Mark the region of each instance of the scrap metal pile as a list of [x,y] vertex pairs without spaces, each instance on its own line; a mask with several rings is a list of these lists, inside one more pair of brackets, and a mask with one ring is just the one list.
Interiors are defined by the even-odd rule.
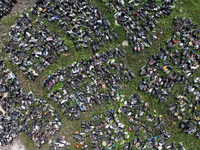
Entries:
[[[146,105],[136,93],[132,94],[128,100],[124,101],[122,106],[117,110],[112,109],[108,110],[104,114],[100,114],[93,116],[91,121],[87,122],[82,122],[81,125],[82,130],[74,132],[74,138],[80,143],[76,145],[77,148],[80,147],[83,149],[112,149],[119,148],[119,144],[121,147],[121,149],[128,150],[137,148],[138,149],[167,149],[176,150],[177,148],[184,149],[183,143],[179,142],[179,146],[173,142],[172,143],[168,141],[170,138],[170,133],[165,130],[165,123],[160,119],[162,118],[153,114],[147,109]],[[127,124],[123,124],[118,117],[120,113],[124,115],[123,122],[128,122]]]
[[[141,96],[140,96],[132,90],[129,96],[121,94],[126,84],[136,77],[133,72],[126,63],[126,52],[123,47],[115,44],[115,48],[104,50],[103,47],[109,42],[115,41],[119,38],[115,32],[110,21],[105,18],[99,8],[86,0],[37,0],[31,11],[31,15],[24,11],[20,17],[11,28],[9,35],[10,39],[2,48],[3,52],[9,55],[9,61],[13,64],[19,67],[26,77],[33,81],[48,68],[51,64],[55,64],[61,53],[68,52],[68,47],[66,43],[73,43],[74,49],[79,50],[84,47],[94,52],[97,54],[86,59],[82,59],[64,67],[59,67],[57,72],[50,73],[42,83],[42,87],[49,93],[47,95],[48,101],[41,98],[35,98],[33,91],[27,94],[21,85],[21,83],[11,70],[7,69],[3,60],[0,60],[0,146],[11,143],[16,136],[21,132],[25,132],[38,148],[49,140],[49,135],[53,135],[63,127],[61,121],[64,116],[72,121],[76,118],[78,120],[94,107],[103,105],[104,102],[111,102],[113,104],[112,108],[102,113],[97,113],[87,120],[80,122],[81,130],[74,132],[74,138],[78,143],[75,148],[100,150],[109,149],[121,149],[125,150],[142,149],[156,149],[185,150],[183,143],[172,139],[165,121],[160,114],[151,112],[147,102],[143,101]],[[200,55],[198,54],[200,47],[199,29],[191,20],[184,18],[179,18],[175,17],[174,20],[172,37],[167,40],[165,47],[161,47],[159,52],[151,57],[146,65],[141,68],[140,76],[145,76],[139,83],[139,90],[146,92],[157,98],[160,103],[165,103],[169,108],[169,114],[175,118],[183,132],[194,135],[197,139],[200,139],[200,93],[199,88],[200,80],[200,76],[192,76],[199,71]],[[133,44],[133,51],[138,52],[150,46],[157,38],[153,31],[157,24],[157,19],[166,15],[170,15],[176,0],[161,0],[160,2],[153,0],[124,0],[109,0],[106,5],[115,11],[115,20],[122,26],[126,33],[126,37],[130,44]],[[68,149],[71,143],[67,142],[72,137],[60,136],[50,139],[48,143],[50,148],[56,150],[57,148]],[[64,40],[64,37],[51,32],[47,26],[48,22],[57,23],[61,31],[65,31],[69,38]],[[0,1],[0,18],[9,12],[15,1],[7,0],[9,1]],[[175,86],[181,86],[177,91],[176,96],[171,99],[172,95],[172,91]],[[98,54],[97,51],[105,51]]]
[[59,56],[61,52],[66,52],[68,51],[67,46],[61,38],[61,37],[55,34],[51,33],[51,32],[47,27],[46,25],[45,25],[37,19],[33,21],[32,20],[29,16],[28,13],[23,13],[20,17],[20,19],[15,21],[15,25],[12,26],[9,34],[10,38],[10,41],[6,43],[4,47],[2,49],[3,51],[10,54],[10,62],[11,62],[15,65],[16,65],[23,71],[25,76],[31,80],[35,81],[35,78],[52,64],[56,63],[56,61]]
[[17,0],[1,0],[0,3],[0,19],[4,16],[8,14],[8,12],[9,14],[12,8],[17,2]]
[[5,64],[0,60],[1,67],[0,82],[0,96],[1,100],[0,102],[1,108],[0,106],[1,111],[0,122],[0,145],[4,145],[12,142],[14,137],[16,137],[18,133],[22,132],[22,131],[28,134],[29,138],[33,140],[35,144],[39,147],[47,141],[46,135],[54,135],[56,131],[60,129],[61,123],[62,118],[60,116],[55,110],[47,101],[40,98],[36,99],[33,93],[31,92],[27,94],[25,93],[23,88],[20,85],[21,82],[18,79],[10,70],[5,68]]
[[[199,77],[194,78],[194,82],[190,81],[190,77],[197,71],[199,70],[200,56],[198,53],[200,44],[199,37],[199,30],[196,24],[194,24],[191,20],[184,18],[174,18],[174,24],[171,28],[173,29],[173,34],[171,38],[166,41],[166,47],[161,48],[158,54],[152,56],[149,61],[148,65],[141,67],[141,75],[147,76],[141,80],[139,86],[140,90],[144,91],[158,98],[160,102],[167,102],[171,93],[172,88],[179,84],[185,85],[183,87],[184,92],[180,95],[176,98],[180,101],[169,104],[170,111],[178,120],[182,120],[181,128],[184,128],[184,132],[189,133],[193,133],[197,131],[196,137],[199,138],[200,115],[199,110]],[[187,98],[187,94],[191,94],[194,96]]]
[[78,51],[81,47],[86,48],[90,45],[93,51],[98,51],[100,50],[100,46],[105,46],[105,43],[113,41],[114,39],[118,39],[118,35],[111,29],[109,20],[106,19],[100,11],[97,6],[92,6],[94,5],[89,4],[87,0],[74,0],[70,1],[66,0],[46,0],[42,1],[40,0],[36,2],[35,6],[32,11],[32,13],[39,16],[43,16],[46,19],[51,22],[54,21],[58,21],[62,29],[66,31],[66,33],[70,38],[73,42],[76,48]]
[[[79,63],[75,62],[70,66],[65,67],[60,69],[57,73],[53,73],[46,78],[43,83],[43,87],[45,87],[48,91],[52,90],[48,95],[48,97],[58,103],[62,110],[67,116],[71,120],[73,120],[73,116],[79,120],[81,111],[87,111],[93,109],[93,105],[96,104],[100,105],[102,101],[108,101],[113,100],[117,101],[119,98],[119,92],[123,88],[119,85],[124,81],[130,81],[134,76],[133,72],[127,68],[123,57],[124,57],[125,53],[121,46],[115,48],[115,50],[106,52],[101,54],[97,54],[88,60],[83,60]],[[53,88],[55,84],[60,81],[63,83],[63,86],[59,89],[54,90]]]
[[66,138],[66,136],[62,136],[58,137],[54,140],[49,140],[49,141],[48,145],[49,143],[49,148],[53,148],[53,150],[56,150],[58,148],[65,148],[63,149],[68,150],[68,146],[72,144],[70,143],[69,143],[65,140]]
[[107,6],[115,11],[115,15],[114,16],[119,24],[123,27],[126,32],[126,36],[130,44],[133,44],[133,51],[135,52],[139,52],[145,48],[150,46],[153,43],[150,41],[154,40],[153,41],[157,40],[157,39],[156,35],[152,32],[152,29],[156,27],[157,23],[157,19],[162,17],[166,15],[170,15],[173,8],[175,8],[174,4],[176,0],[163,0],[159,3],[154,0],[143,1],[141,0],[133,0],[124,2],[123,0],[116,0],[118,1],[111,0],[110,3],[106,3]]

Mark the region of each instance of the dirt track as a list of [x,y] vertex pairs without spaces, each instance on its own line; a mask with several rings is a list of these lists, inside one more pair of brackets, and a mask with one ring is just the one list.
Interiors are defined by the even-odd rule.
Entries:
[[18,137],[14,139],[12,144],[10,145],[8,145],[1,147],[0,146],[0,150],[26,150],[26,149],[23,142],[24,141],[22,136],[20,134]]
[[8,38],[8,34],[9,30],[10,27],[6,26],[6,24],[4,24],[1,20],[5,20],[5,19],[17,14],[24,11],[26,8],[34,6],[35,0],[18,0],[18,3],[14,6],[9,14],[0,19],[0,45],[1,45],[3,41],[4,41]]
[[17,14],[17,13],[21,12],[28,7],[34,6],[35,0],[18,0],[18,2],[12,9],[12,10],[9,15]]

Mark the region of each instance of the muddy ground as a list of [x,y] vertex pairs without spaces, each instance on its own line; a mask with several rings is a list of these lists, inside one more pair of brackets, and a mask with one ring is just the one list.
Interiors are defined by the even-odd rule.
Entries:
[[19,135],[18,137],[14,139],[11,145],[7,145],[2,147],[0,147],[0,150],[26,150],[25,146],[23,142],[24,142],[24,140],[22,136],[23,135]]

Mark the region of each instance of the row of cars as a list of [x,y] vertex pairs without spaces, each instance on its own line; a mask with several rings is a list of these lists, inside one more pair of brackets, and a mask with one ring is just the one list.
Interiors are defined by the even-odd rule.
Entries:
[[[73,120],[73,118],[79,119],[82,112],[92,110],[94,106],[99,105],[104,101],[119,101],[119,93],[122,89],[121,83],[130,81],[135,76],[131,70],[127,66],[124,60],[125,52],[120,45],[113,50],[105,52],[101,54],[97,54],[87,60],[83,60],[80,62],[75,62],[72,64],[60,69],[56,72],[48,76],[43,82],[43,87],[49,92],[47,97],[58,104],[58,105],[70,120]],[[59,88],[54,88],[59,81],[63,85]]]
[[40,1],[36,2],[35,7],[33,7],[32,12],[34,14],[41,17],[41,16],[45,19],[51,22],[59,22],[59,25],[63,30],[70,38],[73,42],[76,49],[76,50],[80,50],[81,48],[85,48],[90,47],[94,52],[99,51],[101,46],[102,47],[106,45],[105,44],[114,40],[118,39],[118,36],[111,27],[110,21],[106,19],[102,13],[96,5],[92,5],[86,0],[78,0],[80,1],[74,0],[70,1],[66,0],[60,1],[61,0],[56,1],[52,0],[43,0],[45,1]]
[[[178,18],[174,17],[174,23],[171,29],[173,29],[173,36],[166,41],[166,47],[162,47],[158,53],[150,58],[148,64],[141,68],[141,75],[145,77],[141,80],[139,85],[139,89],[154,96],[158,98],[159,102],[163,103],[167,103],[169,108],[170,114],[176,119],[181,121],[180,127],[183,128],[183,132],[190,134],[195,133],[195,137],[199,138],[199,127],[200,123],[199,102],[200,95],[199,94],[199,77],[193,75],[199,71],[199,65],[200,61],[199,48],[200,43],[199,38],[199,31],[198,26],[188,19],[184,18]],[[173,96],[173,101],[168,102],[171,95],[171,91],[175,86],[179,86],[177,96]]]
[[167,15],[170,15],[172,11],[175,7],[175,4],[176,0],[172,0],[168,1],[164,0],[159,1],[151,0],[146,1],[140,0],[133,0],[129,1],[119,0],[110,0],[112,1],[108,1],[104,2],[105,4],[110,10],[112,13],[114,10],[114,15],[116,22],[120,24],[122,26],[126,33],[126,38],[129,42],[131,46],[132,48],[133,46],[133,52],[139,52],[145,48],[149,47],[152,45],[152,41],[153,41],[157,40],[157,36],[152,31],[157,25],[157,20]]
[[0,106],[1,113],[0,118],[0,145],[6,145],[12,142],[15,137],[21,132],[26,133],[30,139],[34,141],[38,148],[47,141],[47,135],[54,135],[56,131],[58,131],[62,125],[61,124],[62,117],[58,114],[52,105],[51,105],[45,100],[41,98],[35,98],[33,92],[25,93],[24,89],[20,86],[21,82],[18,79],[6,66],[2,60],[0,62],[1,71],[0,76],[1,80],[0,83],[0,99],[1,97]]
[[[75,146],[78,148],[80,147],[85,150],[88,149],[121,149],[125,150],[142,149],[159,149],[157,150],[168,149],[175,150],[180,149],[184,150],[185,148],[181,142],[178,143],[174,142],[169,142],[170,137],[170,133],[166,131],[165,125],[161,117],[154,114],[149,111],[147,107],[147,103],[144,103],[141,97],[137,93],[133,93],[127,100],[122,101],[123,105],[118,108],[118,110],[110,109],[101,114],[93,116],[89,122],[85,121],[81,123],[81,130],[74,133],[74,137],[79,143]],[[123,122],[126,122],[126,124],[122,123],[120,119],[119,119],[121,114],[123,117]]]
[[46,70],[51,64],[55,64],[61,53],[64,53],[68,51],[67,45],[66,45],[64,40],[62,40],[60,36],[56,34],[51,32],[45,24],[37,19],[33,20],[29,15],[28,13],[24,12],[20,17],[19,19],[15,21],[15,25],[11,26],[11,30],[9,33],[10,40],[2,47],[2,51],[9,54],[9,58],[10,62],[19,67],[19,69],[23,71],[25,76],[31,80],[35,81],[35,78],[39,76],[39,74]]
[[[42,85],[48,92],[48,100],[34,97],[34,93],[25,93],[17,77],[8,69],[6,69],[3,61],[0,62],[1,75],[0,90],[1,97],[0,138],[1,145],[11,143],[13,139],[20,132],[24,131],[35,144],[39,147],[47,141],[49,135],[54,135],[56,131],[63,127],[61,124],[62,117],[66,117],[70,120],[79,119],[84,112],[89,111],[107,101],[112,101],[120,106],[108,110],[103,113],[95,115],[88,121],[84,121],[79,125],[83,129],[74,133],[74,137],[78,142],[76,147],[83,149],[113,149],[118,148],[125,149],[174,149],[185,149],[182,143],[178,141],[173,142],[169,141],[171,137],[161,116],[153,113],[149,110],[147,105],[137,93],[132,94],[126,101],[120,93],[124,87],[121,85],[130,82],[135,76],[132,70],[128,68],[124,58],[126,53],[120,45],[111,50],[95,55],[87,59],[83,59],[70,65],[58,69],[57,72],[52,73],[43,81]],[[29,79],[33,80],[58,59],[60,54],[68,51],[65,41],[59,36],[49,30],[40,19],[45,19],[50,22],[54,21],[58,21],[60,26],[74,43],[76,50],[78,50],[82,47],[98,51],[107,43],[119,38],[112,28],[110,23],[99,10],[97,6],[92,5],[84,0],[60,0],[56,1],[52,0],[37,0],[34,7],[32,9],[32,13],[38,17],[34,20],[27,13],[23,13],[11,28],[10,35],[10,41],[4,46],[2,50],[10,55],[10,62],[18,66]],[[166,47],[161,48],[159,53],[150,58],[149,64],[141,68],[141,75],[146,76],[139,84],[139,89],[151,94],[159,99],[160,103],[168,101],[173,86],[177,84],[185,84],[184,90],[190,94],[181,93],[177,96],[178,102],[169,104],[169,109],[172,115],[179,120],[181,120],[181,127],[183,131],[190,134],[195,133],[196,138],[200,138],[199,129],[199,113],[198,109],[199,101],[199,97],[198,84],[200,81],[198,77],[194,78],[194,83],[190,82],[190,77],[199,67],[199,62],[200,58],[197,52],[199,48],[199,39],[198,35],[199,31],[196,25],[189,20],[184,18],[175,18],[173,27],[174,32],[172,37],[166,43]],[[129,1],[126,5],[123,0],[116,1],[112,1],[108,4],[116,11],[115,17],[118,22],[124,29],[129,42],[134,44],[134,51],[139,51],[151,45],[151,41],[158,38],[150,33],[157,23],[156,18],[171,14],[175,0],[163,0],[161,5],[152,0],[144,1],[139,0],[133,1]],[[56,147],[68,149],[69,144],[65,135],[49,141],[49,147],[55,149]],[[189,94],[192,95],[190,99],[186,98]],[[63,114],[58,114],[57,109]],[[55,101],[56,105],[51,106]]]

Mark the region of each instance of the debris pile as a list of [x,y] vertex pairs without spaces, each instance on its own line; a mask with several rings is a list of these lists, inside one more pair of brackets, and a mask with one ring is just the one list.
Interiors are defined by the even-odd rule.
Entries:
[[60,1],[60,0],[56,1],[52,0],[46,0],[42,1],[38,1],[35,3],[35,7],[32,9],[32,13],[38,16],[42,16],[46,19],[51,22],[54,21],[58,21],[61,28],[66,31],[67,35],[70,37],[78,51],[81,47],[86,48],[90,46],[94,52],[98,51],[100,50],[100,46],[105,46],[105,43],[113,41],[114,39],[118,39],[118,35],[110,28],[111,25],[109,20],[106,19],[100,11],[97,6],[92,6],[94,5],[89,4],[87,0]]
[[146,1],[142,0],[130,0],[129,2],[125,2],[122,0],[115,1],[113,0],[108,3],[106,3],[107,7],[111,8],[115,11],[115,15],[114,16],[119,24],[121,24],[124,29],[126,32],[126,37],[131,45],[132,43],[133,45],[133,51],[135,52],[139,52],[145,48],[150,46],[152,43],[152,39],[153,41],[157,40],[157,37],[154,32],[152,32],[153,28],[155,28],[157,24],[157,19],[167,15],[170,15],[172,11],[175,7],[174,4],[176,0],[163,0],[159,3],[154,0],[150,0]]
[[58,148],[56,147],[61,148],[65,148],[63,149],[68,150],[68,146],[72,144],[70,143],[69,143],[65,140],[66,138],[66,136],[63,136],[59,137],[52,141],[51,139],[49,142],[49,148],[53,148],[51,149],[55,150]]
[[[169,104],[169,109],[175,118],[182,121],[181,127],[185,130],[183,131],[190,134],[199,131],[200,119],[198,107],[199,107],[199,84],[199,77],[194,77],[194,82],[190,80],[194,73],[198,71],[200,60],[200,56],[198,53],[200,43],[199,39],[199,30],[196,24],[194,24],[191,20],[184,18],[174,18],[174,25],[170,28],[173,29],[173,34],[171,38],[166,41],[166,47],[162,47],[158,53],[150,58],[148,65],[141,67],[141,75],[147,76],[141,80],[139,84],[139,89],[148,93],[151,93],[151,95],[157,97],[161,103],[167,102],[171,93],[173,87],[175,86],[182,85],[184,93],[177,96],[178,102],[173,103]],[[190,95],[190,98],[186,97]],[[199,134],[197,133],[197,139]]]
[[0,19],[4,16],[8,14],[8,12],[9,14],[12,8],[17,2],[17,0],[1,0],[0,3]]
[[[63,112],[73,121],[73,116],[79,120],[81,111],[87,111],[93,109],[93,104],[100,104],[103,100],[108,101],[112,100],[119,101],[119,96],[118,92],[123,88],[119,84],[123,81],[130,81],[134,76],[133,72],[127,68],[123,57],[124,57],[125,53],[121,46],[116,47],[114,51],[108,51],[101,54],[97,54],[87,60],[83,60],[79,63],[75,62],[70,66],[65,67],[60,69],[55,73],[53,73],[47,77],[44,81],[42,85],[49,92],[48,97],[58,104]],[[63,83],[62,87],[54,89],[54,86],[59,82]]]
[[10,62],[11,62],[15,65],[16,65],[23,71],[25,76],[31,80],[35,80],[35,78],[52,64],[55,63],[61,52],[65,52],[68,51],[67,46],[61,38],[60,36],[54,34],[48,29],[46,25],[45,25],[37,19],[33,21],[32,20],[27,13],[24,12],[20,17],[19,19],[15,21],[15,25],[11,26],[11,30],[9,34],[10,38],[9,43],[8,41],[2,49],[3,51],[10,54]]
[[[122,106],[118,110],[112,109],[108,110],[103,114],[99,114],[92,117],[91,121],[87,122],[85,121],[81,123],[82,130],[74,132],[74,138],[80,143],[76,145],[77,148],[81,147],[83,149],[115,149],[116,147],[127,150],[136,148],[139,149],[170,149],[174,150],[184,148],[183,144],[180,142],[178,147],[178,143],[172,143],[168,141],[170,138],[170,133],[165,130],[165,125],[160,116],[157,116],[153,114],[147,109],[146,105],[136,93],[132,94],[128,100],[124,101]],[[124,115],[122,116],[125,123],[127,119],[130,122],[126,124],[121,123],[120,118],[120,114]]]
[[13,138],[15,138],[19,132],[23,131],[30,136],[28,137],[33,140],[38,147],[39,147],[46,142],[46,135],[54,135],[56,131],[60,129],[61,123],[62,118],[60,116],[55,110],[47,101],[40,98],[36,99],[33,93],[31,92],[27,94],[25,93],[23,88],[20,85],[21,82],[18,79],[10,70],[5,68],[3,61],[0,61],[0,66],[2,71],[0,75],[0,132],[0,145],[4,145],[12,142]]

